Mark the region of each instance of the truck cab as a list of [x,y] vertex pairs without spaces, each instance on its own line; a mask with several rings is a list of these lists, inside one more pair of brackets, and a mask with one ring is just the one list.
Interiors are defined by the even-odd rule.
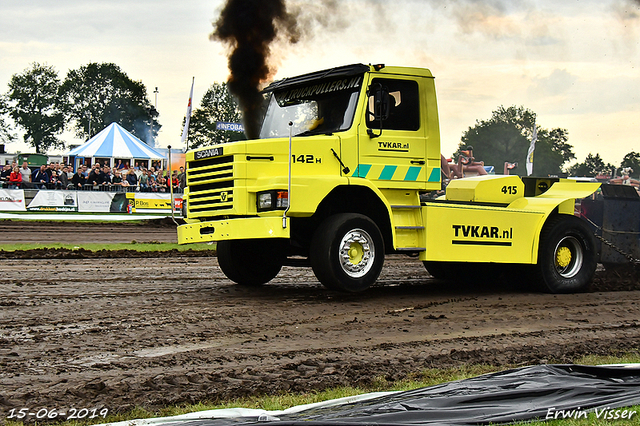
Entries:
[[[216,242],[220,267],[228,278],[242,285],[261,285],[273,279],[285,264],[310,265],[321,283],[329,288],[353,292],[364,290],[373,284],[381,271],[386,253],[404,253],[417,256],[433,270],[461,261],[460,248],[476,262],[493,262],[486,247],[502,249],[496,262],[536,263],[539,233],[548,216],[567,209],[558,206],[598,187],[569,188],[544,202],[520,203],[517,211],[508,207],[524,197],[524,183],[516,176],[481,179],[451,186],[452,195],[430,203],[421,201],[421,195],[441,189],[440,140],[434,77],[428,69],[356,64],[307,74],[274,82],[264,89],[266,108],[259,137],[255,139],[216,145],[188,152],[186,159],[187,186],[184,197],[186,223],[178,228],[179,243]],[[510,230],[518,244],[510,246],[472,243],[478,230],[488,226],[489,238],[497,227],[501,239]],[[468,242],[460,244],[466,232]]]

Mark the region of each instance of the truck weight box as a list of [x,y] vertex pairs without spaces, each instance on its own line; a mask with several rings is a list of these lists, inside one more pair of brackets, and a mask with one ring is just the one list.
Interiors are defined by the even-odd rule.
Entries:
[[612,245],[604,243],[598,239],[596,247],[599,253],[599,261],[606,265],[612,265],[628,263],[631,259],[640,259],[640,198],[634,186],[622,185],[602,184],[601,189],[601,195],[595,198],[589,198],[582,201],[581,206],[581,215],[588,220],[594,233]]

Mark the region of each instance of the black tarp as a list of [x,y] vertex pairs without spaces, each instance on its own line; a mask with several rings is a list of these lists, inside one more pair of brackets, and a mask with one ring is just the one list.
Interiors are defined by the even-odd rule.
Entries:
[[[640,366],[539,365],[509,370],[409,391],[399,392],[372,399],[343,405],[314,408],[291,414],[271,416],[179,421],[180,426],[215,426],[265,424],[307,426],[352,424],[373,425],[470,425],[544,419],[552,416],[576,418],[596,409],[601,416],[612,415],[616,408],[640,405]],[[637,421],[639,413],[635,413],[632,418]],[[616,415],[622,415],[622,409]]]

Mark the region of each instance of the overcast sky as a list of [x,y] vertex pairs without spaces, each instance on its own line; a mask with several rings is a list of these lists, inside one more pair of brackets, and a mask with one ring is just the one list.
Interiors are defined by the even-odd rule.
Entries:
[[[640,150],[640,0],[419,0],[378,1],[374,0],[288,1],[288,8],[300,11],[300,25],[306,30],[303,40],[295,45],[275,48],[278,78],[349,63],[379,63],[430,68],[436,78],[443,153],[449,156],[456,148],[463,132],[479,120],[488,119],[498,106],[521,105],[537,113],[538,125],[544,128],[566,128],[579,162],[589,153],[599,153],[605,161],[618,165],[627,152]],[[185,114],[191,81],[195,76],[194,107],[198,106],[206,89],[214,82],[223,82],[227,79],[226,48],[208,37],[224,2],[220,0],[55,0],[3,0],[0,18],[0,92],[6,92],[11,75],[24,71],[33,61],[55,66],[62,80],[68,71],[91,62],[114,62],[131,78],[145,83],[151,104],[155,103],[154,89],[158,86],[157,105],[162,126],[156,145],[180,147],[181,124]],[[32,151],[20,141],[7,145],[8,151]],[[67,144],[83,143],[67,133],[63,138]]]

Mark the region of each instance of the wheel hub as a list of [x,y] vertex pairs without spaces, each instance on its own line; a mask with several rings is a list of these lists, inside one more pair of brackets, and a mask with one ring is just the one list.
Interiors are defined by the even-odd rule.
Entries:
[[556,271],[562,277],[566,279],[572,278],[578,274],[584,261],[584,250],[579,240],[573,236],[566,236],[558,242],[554,251],[554,256]]
[[364,256],[364,250],[361,244],[357,242],[354,242],[350,248],[348,253],[349,255],[349,260],[352,264],[356,265],[361,262]]
[[556,254],[556,264],[561,267],[565,268],[566,267],[570,264],[572,257],[571,251],[569,248],[565,247],[560,247],[562,248],[559,248]]
[[339,250],[340,265],[345,273],[353,278],[358,278],[364,276],[373,266],[375,255],[375,251],[372,238],[367,232],[361,229],[354,229],[345,234],[340,243]]

